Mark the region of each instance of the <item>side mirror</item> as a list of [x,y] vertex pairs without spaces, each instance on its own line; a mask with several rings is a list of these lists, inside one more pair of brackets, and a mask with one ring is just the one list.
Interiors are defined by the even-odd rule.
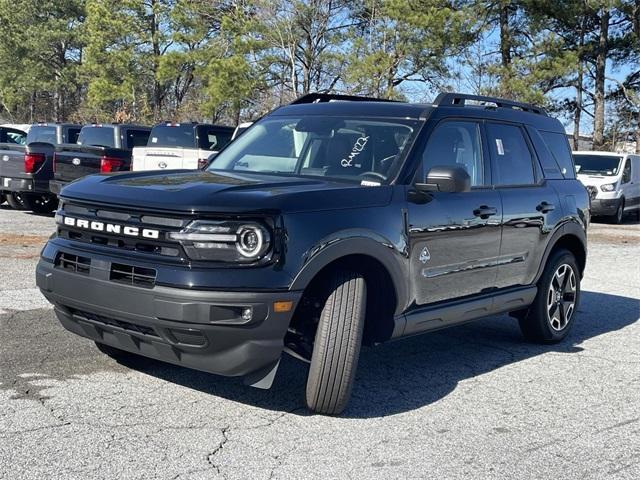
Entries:
[[422,191],[457,192],[466,192],[471,190],[471,178],[465,169],[461,167],[441,166],[434,166],[427,173],[425,183],[417,183],[415,186],[417,190]]

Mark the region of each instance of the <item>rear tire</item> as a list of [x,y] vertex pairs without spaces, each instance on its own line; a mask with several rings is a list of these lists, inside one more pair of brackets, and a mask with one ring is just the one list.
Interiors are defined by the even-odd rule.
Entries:
[[5,202],[6,198],[4,193],[0,193],[0,205],[1,205]]
[[573,325],[580,298],[580,272],[574,255],[567,250],[561,249],[553,253],[548,260],[543,273],[537,285],[538,291],[533,303],[526,311],[519,320],[519,325],[523,335],[528,341],[546,344],[553,344],[561,341],[567,336]]
[[54,211],[57,207],[57,198],[55,195],[47,194],[25,194],[22,198],[25,209],[33,211],[35,213],[48,214]]
[[6,194],[6,200],[10,207],[11,207],[16,210],[24,210],[25,208],[23,201],[23,197],[20,194],[11,192]]
[[335,415],[343,411],[349,400],[356,373],[363,333],[366,304],[366,284],[364,278],[357,273],[349,271],[337,271],[331,277],[329,283],[330,292],[322,310],[316,335],[306,389],[306,403],[309,409],[317,413]]

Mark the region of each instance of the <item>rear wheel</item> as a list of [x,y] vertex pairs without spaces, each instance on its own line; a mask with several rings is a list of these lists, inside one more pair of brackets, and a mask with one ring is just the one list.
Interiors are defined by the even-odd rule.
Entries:
[[27,210],[30,210],[36,213],[40,213],[45,214],[53,212],[57,206],[57,198],[55,195],[47,194],[25,194],[22,198],[24,206]]
[[557,250],[549,259],[537,286],[538,291],[533,303],[519,319],[519,325],[524,336],[527,340],[540,343],[556,343],[563,340],[568,334],[572,326],[580,295],[580,274],[574,255],[566,250]]
[[365,315],[366,297],[366,286],[364,278],[357,273],[349,271],[337,271],[332,276],[329,283],[329,294],[322,310],[316,333],[313,351],[306,389],[306,403],[309,409],[322,414],[340,414],[348,403],[355,377],[362,339]]
[[20,210],[24,210],[25,208],[22,195],[18,194],[20,193],[11,192],[6,194],[6,198],[7,202],[13,209]]
[[2,205],[5,201],[6,198],[4,193],[0,193],[0,205]]

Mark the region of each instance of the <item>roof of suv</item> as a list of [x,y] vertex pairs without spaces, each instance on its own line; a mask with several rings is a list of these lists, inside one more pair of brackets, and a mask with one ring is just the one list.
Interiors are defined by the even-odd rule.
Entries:
[[[434,103],[411,103],[381,100],[370,98],[323,94],[309,94],[298,99],[291,104],[277,108],[269,115],[282,116],[319,115],[334,115],[360,117],[375,117],[400,118],[417,120],[429,117],[432,113],[439,112],[438,116],[483,118],[495,120],[504,120],[535,125],[540,128],[564,133],[564,129],[559,121],[547,115],[544,110],[533,105],[498,98],[452,93],[439,94]],[[466,104],[468,100],[476,103]],[[310,97],[307,102],[306,97]]]

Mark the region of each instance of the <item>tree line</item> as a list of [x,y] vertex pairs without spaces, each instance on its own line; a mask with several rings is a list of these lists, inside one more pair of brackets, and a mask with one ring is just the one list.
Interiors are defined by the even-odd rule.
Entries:
[[152,123],[163,120],[205,120],[231,124],[256,117],[309,91],[335,92],[428,102],[436,91],[457,90],[470,93],[494,95],[541,104],[573,125],[574,137],[593,131],[594,148],[610,148],[624,141],[635,141],[640,152],[640,0],[0,0],[0,119],[13,122],[52,121],[126,121]]

